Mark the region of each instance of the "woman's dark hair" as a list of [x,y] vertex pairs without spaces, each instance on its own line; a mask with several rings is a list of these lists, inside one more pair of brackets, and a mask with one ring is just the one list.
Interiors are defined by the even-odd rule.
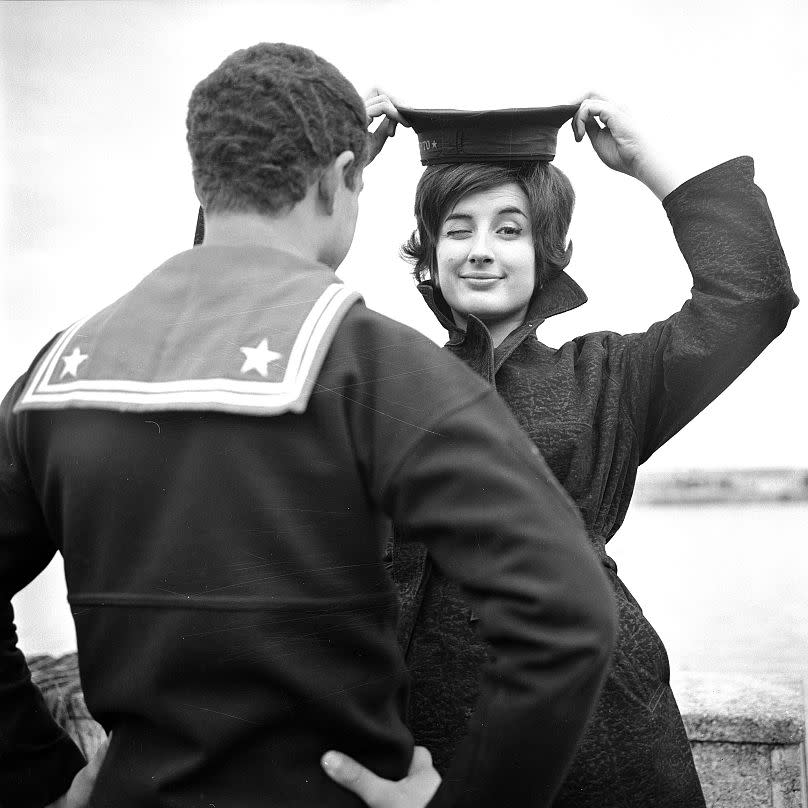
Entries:
[[356,158],[347,181],[351,184],[366,160],[367,132],[365,105],[353,86],[334,66],[308,49],[281,43],[261,43],[231,54],[218,68],[196,86],[190,98],[187,117],[187,138],[198,195],[206,211],[253,211],[273,215],[291,207],[304,197],[308,188],[341,151],[352,150]]
[[467,163],[431,166],[426,168],[417,186],[415,201],[417,228],[401,249],[402,256],[414,264],[413,274],[417,282],[433,281],[436,264],[436,247],[442,222],[459,201],[468,194],[484,191],[508,183],[517,183],[524,190],[529,202],[536,261],[537,290],[568,265],[572,252],[572,243],[567,244],[567,235],[575,200],[573,188],[563,172],[548,162],[510,163]]

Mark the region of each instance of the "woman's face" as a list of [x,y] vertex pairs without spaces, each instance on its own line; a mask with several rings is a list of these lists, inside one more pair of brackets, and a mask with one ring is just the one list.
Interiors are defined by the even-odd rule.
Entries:
[[535,284],[535,256],[527,196],[518,183],[509,183],[484,191],[476,192],[463,197],[448,214],[442,224],[436,248],[439,287],[459,326],[465,327],[468,314],[473,314],[482,320],[491,330],[496,329],[502,338],[523,322]]

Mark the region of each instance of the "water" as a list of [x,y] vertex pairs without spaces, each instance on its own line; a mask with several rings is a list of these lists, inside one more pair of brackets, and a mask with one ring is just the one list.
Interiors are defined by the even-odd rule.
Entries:
[[[665,642],[674,671],[758,672],[808,677],[808,503],[800,504],[684,506],[633,506],[623,528],[608,546],[622,577]],[[14,600],[21,646],[25,652],[61,653],[75,648],[75,637],[66,601],[59,560]]]
[[607,550],[618,564],[619,573],[666,644],[673,670],[778,673],[808,676],[808,503],[692,506],[636,506]]

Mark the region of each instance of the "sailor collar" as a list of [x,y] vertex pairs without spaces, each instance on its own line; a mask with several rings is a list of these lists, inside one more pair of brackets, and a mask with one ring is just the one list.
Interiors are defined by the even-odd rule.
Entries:
[[362,297],[339,281],[330,268],[272,248],[202,246],[179,254],[149,274],[139,285],[107,308],[70,326],[56,338],[35,367],[14,410],[81,408],[109,409],[121,411],[192,410],[261,415],[304,412],[323,362],[343,316]]

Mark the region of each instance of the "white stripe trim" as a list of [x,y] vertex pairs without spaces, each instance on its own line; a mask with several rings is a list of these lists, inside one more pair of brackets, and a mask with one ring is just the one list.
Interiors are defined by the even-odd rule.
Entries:
[[[82,380],[55,384],[48,381],[57,370],[57,365],[64,351],[79,330],[90,318],[85,318],[67,329],[39,364],[26,390],[15,409],[71,403],[81,406],[104,403],[117,405],[121,408],[179,408],[184,405],[221,406],[228,410],[254,409],[269,412],[282,411],[301,397],[318,356],[321,362],[324,355],[319,349],[335,319],[342,316],[349,306],[362,298],[359,294],[339,282],[328,286],[316,301],[303,323],[293,344],[282,382],[270,382],[224,378],[194,379],[160,382],[140,382],[122,379]],[[313,372],[320,372],[318,363]]]
[[224,403],[242,406],[267,406],[267,400],[272,406],[293,401],[298,397],[289,391],[269,391],[261,393],[241,392],[235,389],[229,390],[178,391],[169,393],[140,392],[135,393],[87,390],[68,393],[56,393],[48,395],[46,402],[57,402],[62,403],[71,401],[92,402],[101,402],[156,405],[175,403]]
[[153,392],[157,394],[187,391],[220,390],[239,390],[258,393],[265,389],[282,390],[291,387],[283,381],[277,382],[250,381],[218,377],[218,378],[181,380],[168,382],[141,382],[113,379],[90,380],[48,385],[44,391],[37,391],[36,395],[43,395],[47,394],[49,398],[61,395],[68,395],[85,391],[100,390],[125,393],[132,392]]
[[[321,324],[325,321],[326,326],[335,313],[334,302],[338,308],[341,301],[351,293],[343,284],[335,283],[329,286],[317,300],[306,318],[294,343],[288,360],[286,376],[293,373],[296,379],[300,374],[307,357],[306,352],[312,340],[320,341],[324,329]],[[309,368],[312,360],[308,358]]]

